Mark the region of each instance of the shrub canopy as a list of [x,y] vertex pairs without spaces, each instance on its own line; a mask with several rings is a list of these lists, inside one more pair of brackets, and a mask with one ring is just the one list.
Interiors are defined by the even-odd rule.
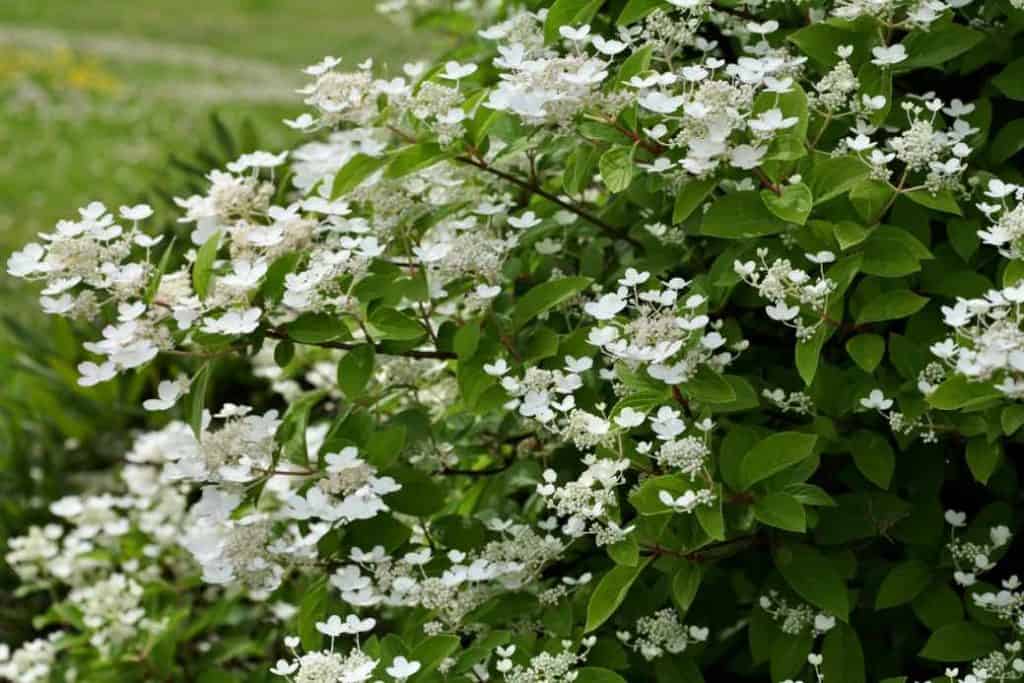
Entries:
[[45,633],[0,657],[0,676],[34,682],[74,671],[82,681],[153,680],[343,682],[405,680],[612,683],[619,681],[1005,681],[1023,678],[1024,594],[1008,560],[1021,507],[1015,451],[1024,421],[1024,190],[1016,156],[1024,146],[1024,14],[1015,1],[710,2],[706,0],[565,0],[519,3],[391,0],[383,8],[418,27],[462,33],[457,45],[434,64],[342,65],[332,57],[306,69],[305,111],[285,123],[310,137],[284,153],[253,151],[208,174],[204,192],[180,199],[181,227],[154,232],[150,207],[91,204],[9,258],[8,273],[41,283],[43,311],[85,322],[77,384],[131,400],[151,416],[105,485],[69,493],[51,504],[52,520],[9,539],[6,559],[27,593],[50,589],[53,603],[35,622]]

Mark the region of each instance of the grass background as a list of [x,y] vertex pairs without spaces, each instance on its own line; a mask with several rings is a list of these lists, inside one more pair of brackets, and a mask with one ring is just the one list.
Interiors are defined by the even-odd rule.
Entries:
[[216,110],[234,130],[245,117],[253,122],[263,147],[274,148],[295,138],[279,121],[301,112],[302,104],[294,90],[306,80],[300,68],[332,53],[353,64],[371,56],[394,72],[407,59],[430,49],[375,12],[372,0],[6,0],[0,3],[0,261],[33,236],[94,198],[113,206],[137,200],[167,172],[170,153],[188,156],[210,132],[209,113]]

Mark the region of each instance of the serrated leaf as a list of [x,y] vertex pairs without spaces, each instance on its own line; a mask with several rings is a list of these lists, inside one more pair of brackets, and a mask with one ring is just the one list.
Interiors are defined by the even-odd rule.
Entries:
[[600,158],[598,165],[601,177],[609,191],[613,193],[622,192],[628,188],[632,182],[635,170],[634,161],[635,146],[619,146],[607,150]]

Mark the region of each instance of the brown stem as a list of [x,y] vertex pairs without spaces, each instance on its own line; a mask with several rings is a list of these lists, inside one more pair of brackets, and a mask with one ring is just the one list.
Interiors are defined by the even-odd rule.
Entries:
[[[383,355],[405,357],[417,359],[437,359],[444,360],[458,358],[455,353],[436,349],[395,351],[387,350],[380,345],[374,344],[373,346],[376,353]],[[330,341],[317,343],[295,342],[308,345],[334,349],[349,350],[366,344],[361,342],[351,342]],[[267,337],[281,340],[296,341],[290,338],[284,330],[270,329],[265,332]]]
[[454,161],[475,167],[481,170],[511,183],[524,190],[542,197],[563,208],[577,215],[598,228],[611,238],[624,241],[638,248],[642,248],[642,243],[575,204],[566,201],[537,185],[494,167],[482,160],[468,155],[454,156]]

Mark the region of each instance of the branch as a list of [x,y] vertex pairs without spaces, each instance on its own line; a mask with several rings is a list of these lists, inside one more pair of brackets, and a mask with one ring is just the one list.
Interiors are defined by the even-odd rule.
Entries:
[[[374,344],[375,353],[382,355],[397,356],[418,359],[434,359],[443,360],[454,359],[458,356],[453,352],[438,350],[437,349],[396,351],[388,350],[380,345]],[[302,344],[334,349],[351,350],[359,346],[364,346],[365,342],[348,342],[332,341],[316,343],[299,342],[291,338],[283,330],[271,329],[266,331],[266,336],[274,339],[290,341]]]
[[643,248],[642,243],[629,235],[583,209],[577,205],[566,201],[536,184],[529,182],[509,173],[493,167],[481,160],[466,155],[454,156],[454,161],[473,166],[513,184],[529,193],[538,195],[575,214],[598,228],[604,233],[611,238],[624,241],[638,248]]

